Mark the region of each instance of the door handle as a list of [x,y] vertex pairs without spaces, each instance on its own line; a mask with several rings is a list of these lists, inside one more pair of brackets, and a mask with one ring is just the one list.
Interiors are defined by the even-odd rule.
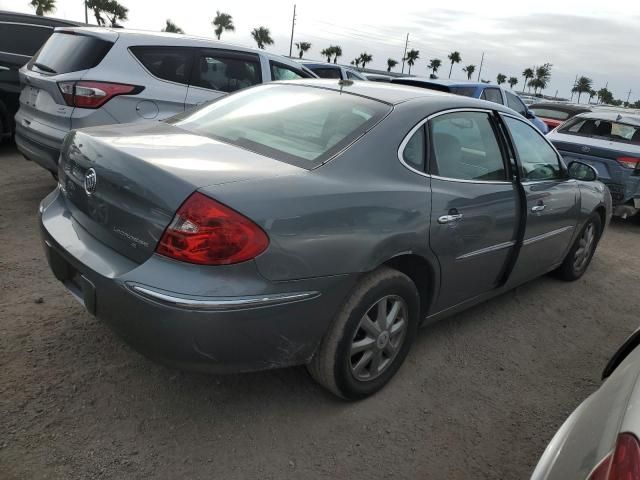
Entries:
[[441,224],[446,224],[461,220],[464,216],[461,214],[451,214],[447,215],[443,215],[438,218],[438,223]]
[[535,213],[540,212],[542,212],[546,207],[546,205],[542,204],[538,205],[536,205],[532,207],[531,206],[531,211]]

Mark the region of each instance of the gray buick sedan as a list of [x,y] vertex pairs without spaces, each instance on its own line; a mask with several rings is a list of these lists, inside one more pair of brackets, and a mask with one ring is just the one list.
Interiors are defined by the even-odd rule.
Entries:
[[90,312],[109,323],[127,342],[149,357],[178,367],[216,372],[236,372],[306,364],[313,378],[337,395],[350,399],[362,398],[382,388],[401,366],[421,325],[446,317],[551,271],[564,280],[578,280],[587,268],[611,215],[611,197],[592,167],[575,161],[566,167],[557,151],[527,120],[505,107],[493,103],[406,86],[340,80],[305,80],[267,84],[241,91],[160,123],[98,127],[69,133],[64,143],[59,165],[59,185],[40,205],[43,244],[53,273]]

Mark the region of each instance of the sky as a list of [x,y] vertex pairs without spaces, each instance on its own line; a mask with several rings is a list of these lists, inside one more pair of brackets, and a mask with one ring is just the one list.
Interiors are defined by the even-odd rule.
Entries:
[[[321,59],[320,50],[331,45],[340,45],[344,53],[339,62],[347,64],[362,52],[372,54],[373,60],[367,67],[385,69],[388,57],[401,61],[408,32],[410,48],[419,50],[421,56],[412,69],[412,74],[428,75],[427,66],[431,58],[440,58],[443,64],[438,74],[442,79],[449,75],[448,54],[455,50],[461,53],[462,63],[453,66],[452,79],[466,79],[462,67],[471,64],[476,65],[475,80],[483,52],[485,57],[481,78],[494,81],[498,73],[519,78],[518,90],[523,84],[522,71],[548,62],[553,65],[551,82],[545,93],[568,97],[576,75],[592,78],[595,90],[607,85],[616,98],[626,100],[630,89],[632,102],[640,99],[640,57],[637,52],[640,34],[640,2],[632,0],[603,2],[599,0],[474,1],[439,2],[400,0],[382,2],[351,0],[297,0],[297,16],[293,42],[307,41],[313,45],[304,58]],[[120,0],[129,10],[129,20],[122,23],[125,27],[159,31],[169,18],[189,34],[214,37],[212,22],[217,9],[232,15],[236,31],[223,33],[222,40],[237,44],[256,47],[249,31],[258,26],[268,27],[276,43],[266,49],[277,54],[288,54],[294,1],[271,0],[267,1],[145,0]],[[84,20],[83,0],[56,0],[57,9],[53,16],[80,21]],[[0,0],[0,9],[24,12],[34,12],[28,0]],[[90,15],[89,22],[96,23]]]

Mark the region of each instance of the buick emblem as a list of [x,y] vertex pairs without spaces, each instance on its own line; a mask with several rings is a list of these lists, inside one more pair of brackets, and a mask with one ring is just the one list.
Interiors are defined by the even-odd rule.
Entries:
[[581,148],[582,152],[590,152],[590,150],[591,150],[589,146],[582,146]]
[[95,192],[97,184],[97,174],[93,168],[89,168],[85,173],[84,184],[84,188],[86,193],[90,196]]

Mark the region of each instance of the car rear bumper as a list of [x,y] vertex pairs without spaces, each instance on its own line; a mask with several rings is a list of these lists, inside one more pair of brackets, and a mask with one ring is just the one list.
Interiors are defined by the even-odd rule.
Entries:
[[58,160],[63,140],[67,132],[60,132],[62,137],[58,138],[46,137],[38,134],[23,126],[16,122],[15,139],[16,145],[19,151],[29,160],[33,161],[53,173],[57,173],[58,167]]
[[[68,214],[62,194],[57,190],[42,201],[40,223],[44,249],[50,266],[54,274],[90,313],[105,321],[128,343],[143,354],[159,362],[186,369],[221,373],[258,370],[302,364],[308,362],[355,280],[351,275],[272,283],[260,276],[253,262],[225,267],[204,267],[173,261],[155,254],[142,264],[136,264],[103,244],[83,230]],[[176,278],[182,286],[181,292],[175,291]],[[220,294],[204,294],[204,289]]]

